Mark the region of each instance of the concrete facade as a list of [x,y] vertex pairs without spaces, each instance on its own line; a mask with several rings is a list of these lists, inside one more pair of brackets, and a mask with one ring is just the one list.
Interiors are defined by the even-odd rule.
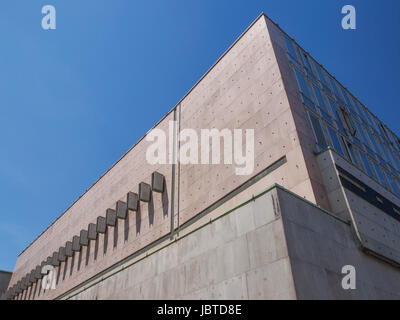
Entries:
[[[360,250],[350,224],[342,220],[278,186],[274,186],[246,201],[230,211],[221,213],[220,217],[211,222],[206,217],[203,222],[203,226],[168,244],[146,258],[138,261],[102,281],[93,284],[85,290],[71,294],[68,299],[274,299],[400,299],[400,290],[399,269],[366,254]],[[341,285],[343,276],[341,268],[346,265],[353,265],[356,270],[356,290],[344,290]]]
[[[351,224],[337,218],[333,215],[323,211],[315,206],[308,204],[286,192],[279,192],[284,227],[297,295],[297,299],[400,299],[400,281],[398,268],[363,252],[355,236]],[[356,271],[356,289],[343,290],[341,282],[344,276],[342,269],[346,264],[354,267]]]
[[[248,176],[236,175],[234,165],[220,164],[199,165],[183,164],[150,165],[146,159],[146,151],[150,144],[144,137],[134,146],[35,240],[19,255],[9,287],[9,299],[185,299],[190,298],[229,299],[364,298],[398,298],[398,270],[396,265],[400,242],[389,243],[382,240],[382,234],[390,235],[390,241],[397,240],[400,234],[398,221],[392,221],[390,232],[376,234],[371,238],[392,249],[392,258],[387,249],[379,249],[379,244],[368,248],[379,257],[368,256],[357,243],[361,228],[351,228],[357,223],[354,212],[361,212],[351,205],[351,195],[345,190],[334,166],[343,160],[330,154],[329,170],[324,171],[326,154],[317,156],[314,130],[308,119],[308,112],[300,93],[292,63],[288,57],[282,30],[264,15],[260,15],[191,90],[154,128],[168,133],[173,125],[177,133],[185,129],[254,129],[254,172]],[[22,289],[18,283],[49,258],[72,241],[72,255],[55,261],[56,289],[43,291],[40,277]],[[356,265],[362,276],[356,280],[364,290],[351,292],[340,289],[340,263]],[[96,224],[99,219],[105,226],[92,228],[90,239],[79,247],[78,237],[91,224]],[[364,180],[395,203],[399,203],[399,198],[370,181]],[[384,227],[386,212],[374,212],[384,218],[366,218]],[[168,139],[168,149],[176,156],[181,146]],[[368,271],[385,273],[381,280],[367,278]],[[165,184],[151,187],[155,176]],[[338,189],[344,207],[338,208]],[[265,192],[265,188],[276,184],[281,185]],[[256,200],[247,200],[261,193]],[[337,184],[333,187],[333,176]]]
[[[400,221],[387,214],[381,209],[367,201],[350,189],[345,187],[341,181],[341,173],[338,168],[345,170],[353,176],[344,178],[348,180],[358,188],[363,189],[362,182],[375,191],[383,198],[387,199],[395,205],[400,206],[400,200],[353,165],[345,160],[333,150],[328,150],[318,155],[317,160],[323,177],[331,204],[332,212],[336,215],[350,222],[353,226],[357,240],[363,248],[390,260],[395,264],[400,265]],[[358,178],[356,182],[354,178]]]
[[[144,259],[140,260],[117,273],[81,292],[68,298],[73,299],[211,299],[275,299],[282,298],[291,299],[296,298],[286,243],[283,230],[282,220],[275,213],[272,203],[272,195],[276,196],[276,190],[273,190],[219,218],[210,223],[209,218],[204,217],[200,228],[189,231],[182,230],[181,237],[173,241],[167,241],[166,245]],[[243,220],[248,220],[245,225]]]

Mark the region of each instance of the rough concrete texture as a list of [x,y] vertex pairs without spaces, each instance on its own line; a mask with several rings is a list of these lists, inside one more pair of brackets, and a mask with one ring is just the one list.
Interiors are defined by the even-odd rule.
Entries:
[[[359,250],[354,234],[349,224],[297,196],[277,187],[269,191],[213,222],[206,225],[174,243],[106,279],[71,297],[71,299],[323,299],[400,299],[400,270]],[[342,268],[346,265],[353,265],[356,270],[356,290],[344,290],[341,285],[343,277]]]
[[[361,251],[358,245],[359,243],[350,225],[333,216],[321,211],[321,209],[285,192],[279,192],[279,200],[290,260],[298,299],[400,299],[400,269],[393,266]],[[341,283],[344,276],[341,268],[346,265],[354,266],[356,271],[356,290],[343,290]]]
[[76,295],[71,299],[295,299],[295,295],[289,259],[283,230],[282,221],[275,213],[271,198],[277,191],[273,190],[194,232],[167,247],[140,261],[128,268]]
[[[180,130],[187,128],[198,130],[202,128],[254,129],[255,151],[254,173],[258,173],[284,155],[289,159],[286,167],[270,176],[270,183],[279,183],[312,201],[316,201],[300,144],[291,108],[283,84],[274,44],[276,35],[271,33],[263,16],[237,41],[229,51],[185,98],[180,105],[181,115],[179,125]],[[234,165],[218,164],[220,165],[180,165],[179,225],[186,222],[210,204],[224,196],[230,190],[246,181],[249,177],[236,175]],[[209,185],[213,185],[212,192],[209,192]]]
[[[303,182],[293,187],[284,185],[285,187],[328,210],[330,209],[330,204],[326,194],[325,188],[315,157],[316,146],[315,141],[311,127],[309,123],[292,67],[287,56],[286,49],[283,38],[283,32],[271,20],[267,19],[268,30],[271,38],[285,91],[289,104],[300,146],[300,151],[296,151],[305,159],[305,168],[306,176],[302,176]],[[312,191],[309,196],[304,193],[309,186]],[[276,182],[281,184],[279,181]]]

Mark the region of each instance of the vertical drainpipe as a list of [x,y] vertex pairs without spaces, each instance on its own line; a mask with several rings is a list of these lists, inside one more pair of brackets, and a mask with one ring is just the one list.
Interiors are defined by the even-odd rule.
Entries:
[[178,179],[177,184],[178,182],[177,189],[177,232],[179,236],[180,222],[180,141],[179,137],[181,130],[181,105],[180,103],[178,107],[179,109],[179,113],[178,130],[177,134],[178,140],[178,148],[177,152],[178,166]]
[[170,239],[172,239],[174,235],[174,217],[175,211],[174,213],[175,197],[175,180],[176,160],[176,112],[177,108],[175,108],[173,112],[173,148],[172,165],[172,169],[171,190],[171,216],[170,235]]

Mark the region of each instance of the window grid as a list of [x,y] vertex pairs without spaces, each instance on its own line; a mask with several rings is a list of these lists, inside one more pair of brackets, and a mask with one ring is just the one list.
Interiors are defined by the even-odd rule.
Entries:
[[[400,156],[400,139],[382,123],[365,107],[330,75],[326,74],[324,69],[310,56],[285,36],[288,56],[293,66],[301,95],[306,109],[311,108],[307,112],[316,141],[317,146],[322,149],[329,145],[345,158],[349,160],[371,177],[377,181],[387,189],[399,196],[400,186]],[[324,133],[324,127],[328,130]]]
[[333,148],[335,150],[345,158],[346,158],[345,153],[344,155],[343,149],[340,143],[340,141],[338,135],[334,129],[332,127],[328,126],[328,131],[331,142],[331,145]]
[[377,176],[380,182],[385,188],[390,190],[386,181],[382,170],[380,166],[379,166],[374,160],[373,165],[377,174]]

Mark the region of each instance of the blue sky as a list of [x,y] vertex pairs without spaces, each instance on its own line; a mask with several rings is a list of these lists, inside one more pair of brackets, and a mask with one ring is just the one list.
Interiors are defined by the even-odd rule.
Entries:
[[[260,13],[264,12],[292,36],[398,135],[400,113],[397,99],[400,65],[400,1],[354,0],[265,0],[261,1],[213,0],[194,1],[190,0],[61,0],[3,0],[0,5],[0,146],[0,269],[13,270],[18,254],[33,240],[116,161],[168,111],[173,107],[218,58]],[[344,31],[341,27],[341,7],[346,4],[353,4],[357,11],[357,29]],[[41,28],[42,5],[53,4],[57,12],[57,30],[45,31]]]

